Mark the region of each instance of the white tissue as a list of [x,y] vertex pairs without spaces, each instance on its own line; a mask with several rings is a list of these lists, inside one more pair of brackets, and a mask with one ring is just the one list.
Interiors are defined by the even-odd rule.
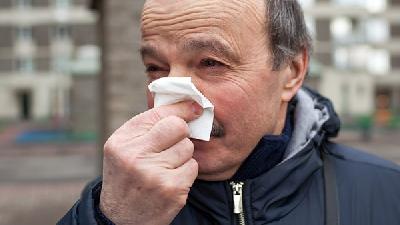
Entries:
[[154,107],[172,104],[186,100],[194,100],[204,109],[202,115],[198,118],[188,123],[190,130],[190,137],[193,138],[202,140],[209,141],[214,117],[214,107],[212,103],[198,90],[192,82],[190,77],[163,77],[152,82],[148,87],[150,91],[154,94]]

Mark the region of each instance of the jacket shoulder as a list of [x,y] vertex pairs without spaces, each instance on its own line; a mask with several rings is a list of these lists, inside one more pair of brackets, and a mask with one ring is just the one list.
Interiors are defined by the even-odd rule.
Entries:
[[351,193],[358,196],[367,196],[371,197],[373,193],[382,196],[386,194],[389,200],[390,196],[400,201],[400,175],[400,169],[399,165],[379,157],[354,148],[334,143],[329,143],[327,150],[332,157],[336,173],[337,180],[339,187],[350,194]]
[[390,171],[394,174],[400,175],[400,166],[388,160],[386,160],[380,157],[366,152],[349,146],[342,145],[337,143],[329,142],[328,145],[328,149],[329,153],[333,155],[336,160],[344,164],[348,164],[351,168],[352,167],[369,170],[382,171]]
[[101,178],[99,177],[87,185],[83,191],[79,200],[75,204],[57,224],[58,225],[76,225],[80,224],[89,225],[98,225],[95,217],[94,200],[93,196],[96,191],[101,185]]
[[396,164],[378,157],[347,146],[333,143],[329,143],[327,149],[331,156],[335,168],[340,204],[340,213],[344,224],[375,224],[398,225],[400,220],[400,168]]

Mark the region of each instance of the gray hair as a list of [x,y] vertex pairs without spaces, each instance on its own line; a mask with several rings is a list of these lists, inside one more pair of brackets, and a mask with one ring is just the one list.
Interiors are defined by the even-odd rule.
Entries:
[[312,51],[312,41],[306,26],[303,11],[297,0],[266,0],[266,25],[269,36],[270,46],[273,58],[272,59],[273,70],[279,70],[285,64],[290,62],[293,58],[304,50],[308,50],[308,56],[309,58]]

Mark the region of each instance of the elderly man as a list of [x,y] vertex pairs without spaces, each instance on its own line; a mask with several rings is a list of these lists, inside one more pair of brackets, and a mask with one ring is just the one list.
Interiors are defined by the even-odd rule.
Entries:
[[192,78],[193,84],[215,105],[215,115],[210,142],[189,138],[188,122],[202,115],[203,110],[197,103],[186,101],[154,108],[152,95],[148,94],[149,110],[129,120],[111,136],[104,146],[104,169],[102,179],[94,182],[85,189],[80,200],[59,223],[79,225],[109,224],[124,225],[202,225],[215,224],[332,225],[336,224],[351,225],[400,225],[400,168],[394,164],[331,142],[327,139],[337,135],[339,128],[339,120],[329,101],[315,92],[301,87],[307,71],[311,46],[301,9],[296,0],[148,0],[145,4],[142,16],[142,45],[141,52],[150,82],[163,77],[187,76]]

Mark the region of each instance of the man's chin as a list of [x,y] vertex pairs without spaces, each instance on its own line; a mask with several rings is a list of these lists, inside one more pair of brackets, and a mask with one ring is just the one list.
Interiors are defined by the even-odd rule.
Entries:
[[229,155],[228,157],[224,157],[227,153],[225,149],[219,145],[217,137],[216,139],[212,139],[208,142],[197,140],[193,141],[195,148],[193,157],[197,162],[199,166],[199,173],[197,179],[208,181],[221,181],[229,179],[233,174],[232,170],[228,168],[230,164]]
[[204,172],[200,165],[199,170],[199,172],[197,178],[198,180],[211,181],[222,181],[229,180],[233,175],[232,173],[224,172],[226,173],[209,170],[205,170]]

